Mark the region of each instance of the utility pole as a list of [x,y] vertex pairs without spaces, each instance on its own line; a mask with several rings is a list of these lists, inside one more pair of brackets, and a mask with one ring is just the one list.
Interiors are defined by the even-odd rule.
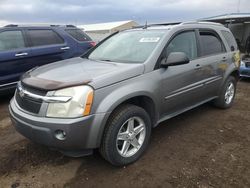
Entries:
[[240,13],[240,4],[241,0],[238,0],[237,13]]

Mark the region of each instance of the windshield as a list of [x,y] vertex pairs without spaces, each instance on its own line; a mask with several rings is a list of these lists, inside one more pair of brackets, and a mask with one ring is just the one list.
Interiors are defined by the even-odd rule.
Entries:
[[145,62],[161,39],[165,32],[161,31],[145,30],[135,31],[122,32],[115,35],[105,41],[92,52],[89,54],[88,58],[94,60],[111,61],[125,63],[141,63]]

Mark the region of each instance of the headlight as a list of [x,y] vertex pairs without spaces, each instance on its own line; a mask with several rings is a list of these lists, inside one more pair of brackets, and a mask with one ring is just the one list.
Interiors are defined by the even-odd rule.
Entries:
[[241,65],[239,66],[245,67],[245,63],[242,61],[241,60]]
[[59,90],[57,90],[54,94],[54,96],[66,96],[73,97],[69,101],[65,103],[59,102],[53,102],[49,103],[46,116],[49,117],[56,117],[71,118],[85,116],[90,114],[90,112],[93,100],[93,89],[89,86],[84,85],[86,86],[79,86],[67,88]]

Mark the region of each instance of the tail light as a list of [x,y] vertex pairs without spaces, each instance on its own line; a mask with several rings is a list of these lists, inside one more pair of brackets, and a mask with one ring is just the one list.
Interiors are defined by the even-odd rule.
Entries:
[[91,40],[90,44],[93,48],[96,44],[96,42],[92,41]]

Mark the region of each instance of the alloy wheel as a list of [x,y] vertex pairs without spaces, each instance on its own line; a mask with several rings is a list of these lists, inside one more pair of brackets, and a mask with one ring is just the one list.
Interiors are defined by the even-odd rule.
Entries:
[[146,133],[146,129],[145,122],[139,117],[131,117],[133,118],[129,118],[121,127],[118,133],[116,141],[116,145],[118,153],[123,157],[130,157],[137,153],[143,144],[145,139]]
[[225,95],[225,102],[226,104],[230,104],[232,101],[234,97],[235,92],[235,88],[233,83],[231,82],[229,82],[229,83],[226,90]]

